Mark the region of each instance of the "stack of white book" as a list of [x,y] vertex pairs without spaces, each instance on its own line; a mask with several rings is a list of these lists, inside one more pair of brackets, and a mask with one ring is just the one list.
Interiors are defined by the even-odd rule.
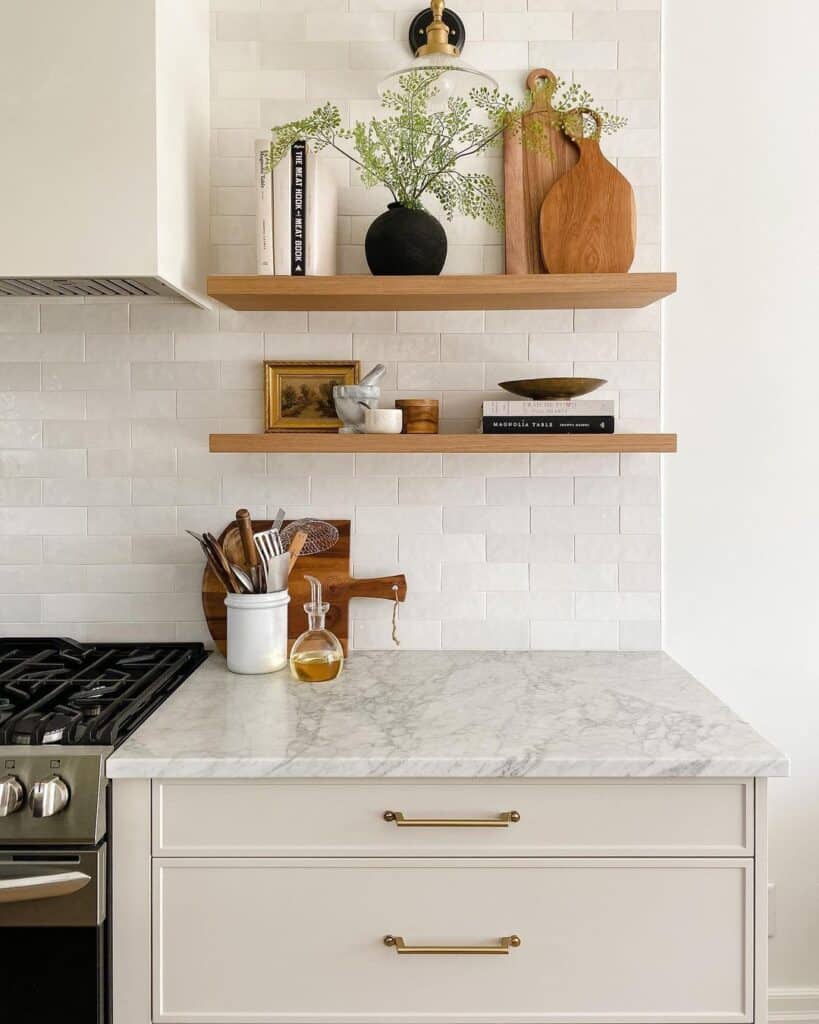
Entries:
[[482,434],[553,434],[558,433],[581,434],[601,434],[614,432],[614,415],[615,409],[613,400],[574,400],[560,401],[497,400],[483,402],[482,419]]
[[336,270],[337,190],[326,159],[312,151],[303,141],[296,142],[274,168],[268,169],[269,140],[257,140],[255,147],[257,206],[257,273],[261,275],[334,275]]

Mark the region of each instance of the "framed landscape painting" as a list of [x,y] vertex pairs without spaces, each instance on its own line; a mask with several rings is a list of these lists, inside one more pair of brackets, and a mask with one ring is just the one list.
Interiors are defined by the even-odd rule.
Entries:
[[265,432],[294,431],[337,431],[342,424],[336,415],[332,393],[334,386],[355,384],[359,382],[360,365],[359,361],[266,361],[264,365],[265,379]]

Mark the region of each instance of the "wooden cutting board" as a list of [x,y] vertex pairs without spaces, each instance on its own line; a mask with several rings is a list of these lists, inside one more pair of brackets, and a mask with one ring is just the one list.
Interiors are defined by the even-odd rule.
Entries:
[[[307,617],[302,605],[310,599],[310,585],[304,578],[305,574],[313,575],[322,582],[323,600],[330,604],[325,625],[337,636],[347,656],[349,633],[349,603],[352,598],[363,597],[404,601],[407,593],[406,577],[402,574],[370,579],[353,579],[350,575],[350,520],[329,520],[339,530],[339,539],[332,549],[320,555],[300,556],[289,579],[290,603],[288,607],[288,649],[307,627]],[[216,647],[222,654],[226,654],[226,609],[224,605],[225,591],[207,564],[202,583],[202,602],[207,625]],[[235,521],[227,526],[219,538],[229,561],[246,568],[238,526]],[[254,532],[270,529],[271,521],[254,520]]]
[[[548,69],[532,69],[527,78],[527,87],[532,93],[532,107],[523,116],[523,125],[520,131],[507,130],[504,137],[504,181],[506,220],[505,237],[507,274],[533,274],[546,272],[541,255],[539,227],[539,215],[544,198],[554,183],[578,162],[579,148],[557,127],[555,114],[551,103],[557,84],[556,76]],[[544,135],[544,145],[537,148],[523,146],[523,136],[534,122],[539,122]]]
[[[560,274],[589,273],[626,273],[633,262],[636,244],[636,209],[633,191],[628,181],[604,156],[600,147],[601,119],[595,112],[584,108],[577,111],[572,134],[580,154],[578,163],[552,186],[543,201],[540,213],[540,238],[542,258],[548,272]],[[592,137],[583,138],[584,115],[594,120],[596,127]]]

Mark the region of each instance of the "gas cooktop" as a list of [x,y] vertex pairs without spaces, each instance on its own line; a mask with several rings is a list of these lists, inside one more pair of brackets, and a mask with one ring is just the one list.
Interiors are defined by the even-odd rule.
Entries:
[[0,746],[79,745],[117,746],[207,658],[202,643],[117,643],[83,644],[64,638],[30,639],[0,638]]

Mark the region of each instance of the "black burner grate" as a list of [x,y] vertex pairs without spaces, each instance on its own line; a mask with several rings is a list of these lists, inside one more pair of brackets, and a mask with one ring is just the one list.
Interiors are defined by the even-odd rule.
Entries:
[[81,644],[68,639],[9,639],[0,639],[0,745],[27,745],[44,744],[117,746],[208,657],[202,644]]

